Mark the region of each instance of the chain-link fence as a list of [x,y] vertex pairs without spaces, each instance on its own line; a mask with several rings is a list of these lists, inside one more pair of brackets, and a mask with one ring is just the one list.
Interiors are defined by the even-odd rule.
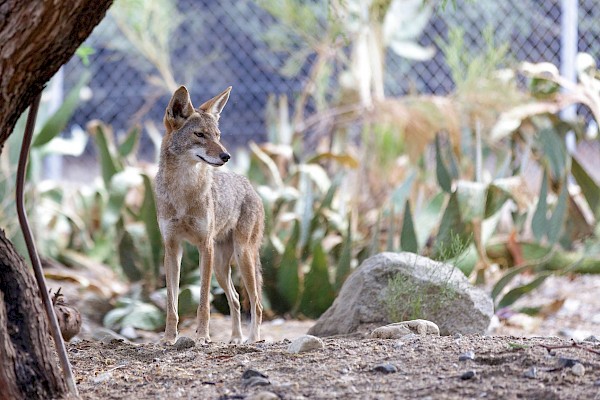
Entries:
[[[176,0],[176,10],[181,17],[169,42],[161,44],[167,51],[152,56],[169,60],[174,81],[189,86],[195,106],[232,84],[234,88],[221,125],[225,145],[235,146],[251,140],[260,141],[265,138],[265,108],[269,94],[287,94],[291,99],[300,91],[308,70],[306,65],[295,78],[286,78],[277,67],[287,55],[272,50],[263,39],[267,28],[276,21],[251,0]],[[485,46],[483,31],[492,28],[496,44],[509,43],[508,58],[513,61],[549,62],[561,65],[561,36],[565,26],[560,24],[564,7],[569,4],[577,11],[578,31],[577,51],[585,51],[598,58],[600,3],[596,0],[509,0],[505,1],[487,0],[469,1],[459,0],[435,11],[418,41],[421,45],[437,47],[437,51],[431,60],[420,62],[408,61],[388,51],[386,62],[386,92],[390,95],[399,95],[412,91],[447,95],[453,88],[451,73],[438,43],[447,40],[450,27],[459,27],[463,30],[466,48],[475,53]],[[164,76],[148,58],[140,57],[140,51],[123,45],[126,41],[116,22],[108,17],[94,32],[87,42],[95,51],[87,68],[77,56],[64,67],[65,89],[73,86],[85,68],[91,69],[94,75],[89,84],[92,95],[80,108],[72,123],[84,126],[90,119],[99,119],[111,125],[118,132],[145,121],[152,121],[162,130],[162,117],[170,94],[160,83]],[[146,139],[142,144],[142,153],[150,154],[151,142]]]

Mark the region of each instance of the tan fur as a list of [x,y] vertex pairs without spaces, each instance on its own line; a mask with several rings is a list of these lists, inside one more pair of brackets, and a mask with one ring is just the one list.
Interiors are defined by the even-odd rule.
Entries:
[[223,165],[230,157],[221,142],[218,124],[219,116],[229,97],[231,87],[195,109],[192,104],[187,89],[182,86],[174,94],[166,110],[164,120],[166,132],[162,142],[159,169],[155,184],[155,192],[158,218],[165,249],[164,262],[167,286],[167,319],[163,344],[173,344],[177,338],[178,313],[177,308],[182,248],[181,243],[184,239],[198,247],[201,257],[201,283],[200,302],[197,315],[197,340],[202,342],[209,341],[209,300],[210,280],[213,268],[218,282],[225,292],[231,310],[232,326],[231,342],[239,344],[242,340],[239,297],[232,282],[230,265],[232,261],[240,268],[242,279],[250,300],[251,326],[249,341],[260,341],[260,326],[262,318],[261,290],[262,284],[259,254],[264,225],[264,210],[260,199],[246,178],[228,171],[219,171],[214,168]]

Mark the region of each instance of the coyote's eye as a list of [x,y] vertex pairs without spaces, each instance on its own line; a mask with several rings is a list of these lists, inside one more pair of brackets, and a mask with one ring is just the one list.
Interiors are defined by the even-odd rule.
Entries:
[[205,138],[205,134],[202,132],[194,132],[195,135],[200,138]]

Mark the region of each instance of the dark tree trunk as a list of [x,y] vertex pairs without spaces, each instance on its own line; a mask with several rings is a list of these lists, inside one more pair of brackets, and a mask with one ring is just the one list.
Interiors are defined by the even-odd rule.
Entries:
[[[59,68],[66,62],[104,16],[113,0],[0,0],[0,153],[18,118]],[[0,399],[48,399],[62,397],[67,391],[54,353],[45,314],[42,308],[40,294],[31,273],[10,242],[0,229]]]
[[80,44],[87,38],[94,28],[103,18],[113,0],[0,0],[0,146],[2,146],[10,134],[18,118],[29,105],[45,84],[74,53]]
[[[4,399],[49,399],[65,392],[65,384],[60,373],[47,373],[57,369],[58,363],[53,351],[52,340],[48,334],[48,325],[45,312],[42,307],[36,283],[27,268],[22,257],[17,254],[12,245],[6,238],[3,231],[0,232],[0,356],[2,368],[0,368],[0,397]],[[8,367],[14,364],[14,368]]]

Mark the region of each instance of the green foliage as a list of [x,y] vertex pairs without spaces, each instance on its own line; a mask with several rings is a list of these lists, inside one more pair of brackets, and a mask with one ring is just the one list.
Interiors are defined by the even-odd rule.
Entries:
[[[126,159],[133,151],[139,138],[139,128],[136,127],[126,134],[121,142],[117,143],[109,127],[101,123],[90,124],[89,129],[98,150],[102,180],[102,184],[97,187],[92,199],[83,202],[92,203],[93,207],[84,207],[77,211],[82,212],[81,219],[95,224],[88,227],[87,233],[96,247],[89,252],[98,260],[121,270],[131,281],[144,280],[149,291],[155,289],[159,274],[159,268],[162,261],[162,242],[156,216],[153,191],[150,179],[146,174],[131,167]],[[127,203],[127,196],[134,189],[143,193],[141,202]],[[117,254],[109,250],[112,245],[119,250]],[[96,244],[101,244],[107,251],[98,248]]]
[[158,330],[163,328],[165,324],[165,317],[161,310],[151,304],[141,301],[124,298],[118,302],[117,307],[107,313],[104,317],[103,323],[105,326],[115,330],[119,330],[125,327],[132,327],[138,329],[153,331]]
[[67,95],[64,101],[57,111],[51,116],[47,120],[40,130],[35,136],[32,143],[32,148],[40,147],[48,143],[62,132],[65,128],[69,120],[73,114],[79,103],[79,94],[82,87],[89,81],[90,73],[86,72],[72,90]]
[[[247,175],[255,182],[259,183],[257,190],[263,201],[266,215],[265,242],[261,254],[265,292],[275,312],[316,317],[332,303],[335,294],[351,270],[357,250],[354,231],[345,211],[346,204],[340,194],[340,186],[345,178],[345,168],[356,166],[356,160],[348,154],[327,151],[304,154],[296,151],[298,147],[294,142],[285,144],[286,139],[275,135],[273,145],[258,146],[251,143],[252,158]],[[281,117],[284,113],[274,112],[275,119],[269,121],[279,128],[291,126],[290,120]],[[278,107],[287,108],[287,103],[281,101]],[[332,176],[335,170],[341,171]]]
[[409,201],[407,201],[404,213],[403,222],[401,233],[401,241],[400,239],[401,249],[404,251],[416,253],[418,252],[417,236],[415,232],[412,214]]
[[574,178],[580,187],[583,195],[593,214],[596,219],[600,219],[600,188],[596,182],[592,178],[589,174],[577,160],[576,158],[573,158],[571,172]]
[[[331,181],[320,165],[314,163],[298,164],[290,163],[282,176],[271,167],[272,159],[259,148],[255,146],[253,162],[255,171],[262,170],[265,174],[259,181],[269,181],[269,175],[276,176],[275,180],[281,186],[275,191],[267,186],[259,186],[258,190],[264,202],[267,222],[265,236],[267,242],[261,252],[261,261],[263,266],[265,290],[274,309],[282,313],[287,312],[315,317],[325,310],[333,301],[336,287],[338,291],[343,281],[350,272],[354,253],[351,226],[337,209],[335,201],[339,186],[336,180]],[[335,244],[333,251],[325,251],[322,242],[326,239]]]
[[312,260],[310,269],[304,278],[304,287],[299,307],[299,309],[302,314],[312,318],[317,318],[331,305],[335,297],[335,292],[333,286],[330,281],[329,272],[329,262],[321,244],[322,243],[316,243],[312,252]]
[[[384,299],[384,306],[390,322],[398,322],[408,320],[424,318],[426,312],[434,312],[446,307],[456,298],[456,292],[449,280],[454,272],[453,268],[448,276],[437,276],[438,280],[442,282],[440,286],[428,285],[414,285],[403,275],[399,273],[389,279]],[[440,251],[440,261],[444,262],[454,257],[455,254],[464,254],[466,249],[464,241],[457,235],[453,235],[451,241],[448,246],[444,246]],[[432,269],[432,274],[441,274],[441,269]]]
[[[376,81],[383,78],[385,56],[378,61],[367,51],[388,46],[397,54],[413,58],[426,57],[430,49],[418,47],[416,40],[427,23],[433,6],[415,8],[416,1],[399,10],[399,2],[372,1],[361,20],[357,1],[339,3],[260,0],[259,4],[277,20],[264,31],[264,38],[271,49],[291,54],[279,67],[283,75],[292,76],[308,69],[308,81],[292,105],[283,97],[269,101],[267,128],[270,142],[260,146],[250,143],[251,161],[246,174],[256,186],[265,207],[266,227],[261,259],[263,265],[265,300],[276,313],[316,317],[330,305],[348,275],[363,259],[382,250],[408,251],[447,261],[469,276],[476,271],[478,280],[487,278],[487,267],[496,263],[503,272],[492,293],[498,306],[508,306],[543,283],[550,274],[600,273],[596,240],[600,210],[599,186],[589,165],[567,153],[564,140],[566,131],[582,132],[580,123],[562,121],[554,113],[567,101],[582,100],[598,122],[600,111],[598,95],[598,69],[588,61],[580,71],[580,82],[568,89],[576,95],[558,100],[564,85],[555,66],[529,64],[507,75],[497,71],[509,66],[508,43],[496,45],[491,27],[480,35],[486,47],[479,53],[468,51],[462,31],[451,28],[447,43],[438,43],[446,55],[457,91],[444,99],[420,95],[394,105],[389,120],[363,106],[377,92]],[[48,223],[47,254],[69,264],[79,256],[111,265],[127,280],[142,283],[143,291],[124,298],[105,322],[115,328],[129,325],[157,328],[163,323],[148,299],[158,286],[162,247],[150,175],[140,168],[135,156],[141,133],[136,127],[117,140],[108,126],[100,123],[90,126],[99,159],[102,180],[72,194],[56,187],[43,191],[42,200],[57,210]],[[164,0],[147,5],[139,0],[123,0],[117,3],[110,20],[125,34],[126,41],[113,41],[114,48],[135,53],[143,62],[141,68],[159,73],[149,78],[166,90],[174,85],[170,59],[173,33],[186,17],[177,13],[173,2]],[[431,293],[418,293],[399,278],[391,278],[387,295],[391,320],[420,317]],[[184,247],[180,307],[182,314],[192,313],[197,303],[197,250],[188,245]],[[76,95],[68,95],[64,105],[33,142],[40,153],[70,147],[57,145],[58,133],[77,103]],[[414,23],[399,25],[386,44],[377,30],[406,19]],[[514,75],[521,71],[528,79],[528,93],[518,89]],[[0,182],[0,193],[10,193],[9,169]],[[449,288],[434,307],[441,307],[453,298]],[[10,165],[18,148],[9,143]],[[572,176],[582,193],[569,189]],[[526,272],[531,276],[516,285],[515,281]],[[81,147],[81,136],[72,139]]]
[[[77,109],[80,89],[89,81],[89,74],[84,73],[76,85],[67,93],[65,102],[54,113],[49,113],[49,105],[42,101],[38,114],[38,121],[31,144],[27,175],[28,184],[25,188],[26,192],[25,201],[35,238],[40,236],[41,225],[37,207],[32,207],[32,199],[36,198],[62,201],[62,192],[54,186],[40,189],[40,185],[43,156],[50,153],[55,154],[65,154],[77,156],[83,153],[87,140],[84,134],[76,130],[72,130],[72,137],[68,139],[59,136],[64,129],[67,122]],[[20,254],[25,254],[26,250],[18,222],[14,197],[17,166],[28,112],[25,112],[18,121],[13,132],[4,145],[3,156],[4,162],[0,163],[0,196],[3,200],[0,204],[0,219],[6,235],[15,244]],[[51,237],[41,243],[40,248],[44,253],[52,255],[56,253],[56,247],[61,245],[55,237]],[[49,220],[53,224],[58,224],[57,220]]]
[[[447,151],[444,153],[440,141],[440,136],[436,135],[435,143],[436,147],[436,174],[438,183],[443,190],[449,193],[452,191],[452,181],[458,179],[458,172],[452,151],[449,147],[444,147]],[[447,166],[443,159],[444,155],[450,160]]]

